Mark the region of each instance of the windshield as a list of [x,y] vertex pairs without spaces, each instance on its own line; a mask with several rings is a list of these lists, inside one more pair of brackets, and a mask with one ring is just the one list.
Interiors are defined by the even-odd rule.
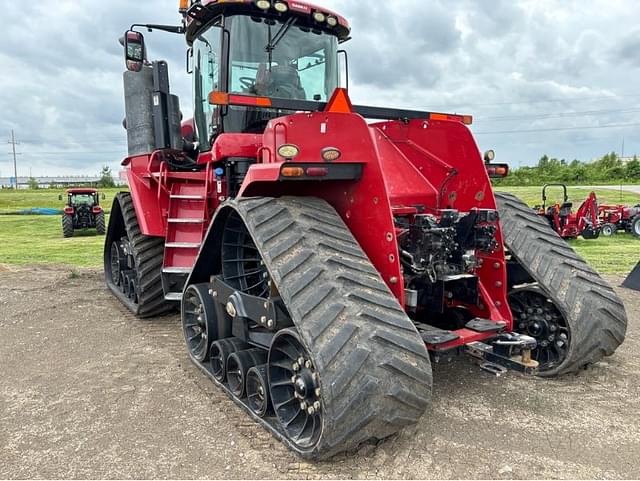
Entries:
[[95,201],[94,195],[90,194],[73,194],[75,195],[71,195],[71,201],[72,205],[77,205],[86,204],[93,205]]
[[327,101],[338,85],[337,56],[337,37],[297,26],[295,17],[291,17],[285,22],[255,17],[235,16],[231,27],[230,72],[230,92],[261,96],[302,100]]

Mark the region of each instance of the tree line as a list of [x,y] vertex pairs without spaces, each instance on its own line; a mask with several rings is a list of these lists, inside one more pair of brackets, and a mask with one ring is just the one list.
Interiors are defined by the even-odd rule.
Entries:
[[559,182],[569,184],[588,184],[601,183],[605,184],[632,183],[640,183],[640,161],[635,155],[632,160],[625,163],[616,153],[612,152],[595,161],[585,162],[576,159],[569,162],[564,159],[551,158],[545,155],[540,158],[537,165],[533,167],[522,167],[512,170],[507,178],[498,180],[495,184],[508,186],[529,185],[541,185],[547,183]]

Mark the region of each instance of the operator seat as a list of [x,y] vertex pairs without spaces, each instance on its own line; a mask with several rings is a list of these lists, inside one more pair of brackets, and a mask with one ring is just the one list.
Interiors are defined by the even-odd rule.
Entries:
[[560,207],[559,213],[560,217],[566,217],[570,216],[572,212],[573,204],[570,202],[564,202]]
[[306,92],[302,86],[300,77],[296,68],[289,63],[286,62],[280,65],[273,66],[270,72],[267,68],[266,64],[261,64],[258,70],[255,86],[256,94],[260,96],[265,96],[279,98],[302,100],[307,100]]

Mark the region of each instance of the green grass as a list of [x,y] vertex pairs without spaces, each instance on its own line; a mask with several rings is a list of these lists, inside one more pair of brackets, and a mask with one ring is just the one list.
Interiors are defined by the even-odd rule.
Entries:
[[[75,238],[63,239],[59,216],[20,216],[8,215],[0,217],[0,263],[13,264],[64,264],[72,266],[99,268],[102,264],[102,255],[104,236],[95,236],[95,231],[77,232]],[[602,238],[595,240],[578,240],[569,242],[592,266],[604,273],[628,273],[638,261],[640,256],[640,240],[626,234],[619,234],[612,238]],[[38,207],[60,207],[57,190],[40,190],[38,191],[0,191],[0,210],[14,210]],[[497,190],[512,192],[532,206],[540,203],[540,187],[501,187]],[[601,202],[617,203],[621,200],[619,192],[602,190],[597,193]],[[571,197],[580,203],[588,194],[587,190],[570,189]],[[625,193],[623,203],[634,205],[640,202],[640,195]],[[121,189],[104,190],[108,200],[101,202],[106,207],[110,207],[113,196]]]
[[[50,208],[63,209],[66,199],[64,195],[65,189],[17,190],[0,189],[0,213],[14,212],[25,209],[36,208]],[[110,210],[113,199],[116,193],[127,189],[125,187],[113,189],[100,189],[100,203],[107,212]],[[63,194],[63,201],[59,200],[59,194]],[[102,194],[105,194],[106,199],[102,201]]]
[[0,216],[0,263],[11,264],[63,264],[81,267],[100,267],[102,263],[102,251],[105,237],[96,235],[94,230],[76,231],[74,238],[63,239],[60,216],[10,216]]

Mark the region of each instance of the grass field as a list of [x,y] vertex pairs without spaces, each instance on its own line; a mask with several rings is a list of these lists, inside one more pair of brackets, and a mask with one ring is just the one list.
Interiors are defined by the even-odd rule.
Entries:
[[[62,209],[66,200],[63,194],[63,201],[59,201],[59,195],[64,193],[64,189],[19,190],[0,189],[0,213],[13,212],[24,209],[37,208],[51,208]],[[109,211],[115,194],[123,190],[128,190],[125,187],[113,189],[100,189],[100,203],[107,212]],[[105,194],[105,200],[102,199],[102,194]]]
[[[63,239],[59,216],[28,216],[0,215],[0,263],[13,264],[63,264],[82,267],[100,267],[102,263],[102,255],[104,236],[97,236],[93,231],[76,233],[75,238]],[[603,273],[628,273],[640,258],[640,240],[626,234],[619,234],[612,238],[603,238],[588,241],[582,240],[571,241],[571,245],[594,267]],[[0,211],[24,209],[38,207],[59,207],[58,191],[50,190],[39,191],[0,191]],[[505,187],[498,190],[513,192],[532,206],[540,202],[540,187]],[[621,193],[603,190],[597,193],[601,202],[618,203]],[[587,190],[571,189],[572,199],[579,204],[588,194]],[[626,192],[622,202],[633,205],[640,203],[640,196]],[[108,200],[102,202],[105,207],[110,207],[113,196],[119,189],[104,190]]]

